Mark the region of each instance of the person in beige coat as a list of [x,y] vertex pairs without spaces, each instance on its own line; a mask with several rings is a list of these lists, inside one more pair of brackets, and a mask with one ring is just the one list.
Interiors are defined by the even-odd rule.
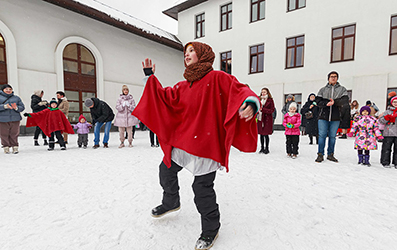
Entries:
[[[68,120],[69,108],[69,103],[66,97],[65,98],[65,94],[63,91],[59,91],[55,94],[57,95],[58,103],[58,109],[62,111],[65,115]],[[65,143],[66,145],[68,142],[68,133],[64,132],[63,131],[63,135]]]

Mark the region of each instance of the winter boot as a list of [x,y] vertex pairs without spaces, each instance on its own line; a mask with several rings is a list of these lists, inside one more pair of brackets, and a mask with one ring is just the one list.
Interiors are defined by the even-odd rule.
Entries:
[[108,148],[108,143],[104,143],[104,147],[103,145],[104,148]]
[[214,236],[205,236],[201,235],[199,239],[197,241],[195,246],[195,250],[206,250],[210,249],[213,245],[218,236],[219,233],[218,233]]
[[47,140],[44,140],[44,145],[48,145],[48,144]]
[[328,155],[327,158],[329,160],[334,162],[338,162],[339,161],[335,158],[333,153],[332,153]]
[[263,152],[264,154],[268,154],[269,153],[269,149],[270,148],[266,147]]
[[5,154],[9,154],[10,153],[9,148],[10,147],[5,147],[7,146],[3,147],[4,152]]
[[261,150],[259,151],[260,155],[262,153],[264,153],[264,147],[261,147]]
[[370,156],[368,155],[364,155],[364,158],[363,165],[368,166],[368,167],[372,165],[370,163],[369,160]]
[[18,146],[11,147],[13,148],[13,154],[18,154],[19,153],[18,148]]
[[338,138],[340,139],[347,139],[347,134],[341,134],[343,135]]
[[323,154],[321,153],[317,153],[317,155],[318,155],[316,160],[314,161],[318,163],[319,163],[323,161],[324,159]]
[[163,216],[169,213],[177,211],[180,209],[180,204],[178,203],[176,207],[168,210],[163,207],[163,205],[160,205],[152,209],[151,213],[152,217],[158,218]]
[[39,145],[38,140],[35,140],[34,142],[34,146],[40,146],[40,143]]
[[362,154],[358,154],[358,160],[359,158],[358,164],[363,164],[364,162],[364,155]]
[[309,135],[309,139],[310,139],[309,145],[312,145],[313,143],[313,136],[311,135]]
[[96,149],[100,147],[99,144],[95,144],[93,147],[93,149]]

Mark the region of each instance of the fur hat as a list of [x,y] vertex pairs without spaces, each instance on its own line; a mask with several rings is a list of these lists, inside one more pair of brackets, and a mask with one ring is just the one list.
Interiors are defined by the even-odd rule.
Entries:
[[91,98],[87,98],[84,103],[86,107],[91,107],[94,103],[92,99]]
[[297,109],[297,105],[296,102],[292,102],[289,106],[289,109],[292,107],[296,109]]
[[83,119],[86,121],[86,119],[84,115],[80,115],[79,117],[79,121],[80,123],[82,118]]
[[32,93],[35,95],[40,97],[41,93],[45,92],[42,90],[36,90]]
[[361,106],[360,113],[362,116],[362,113],[365,109],[368,113],[369,115],[371,112],[371,110],[369,106],[363,106],[362,108]]
[[294,95],[289,94],[288,94],[286,99],[291,98],[292,100],[293,96]]
[[391,104],[394,102],[392,101],[397,99],[397,96],[395,96],[391,98],[390,104]]
[[58,103],[56,99],[54,98],[53,97],[49,103],[50,106],[52,103],[56,103],[57,104]]

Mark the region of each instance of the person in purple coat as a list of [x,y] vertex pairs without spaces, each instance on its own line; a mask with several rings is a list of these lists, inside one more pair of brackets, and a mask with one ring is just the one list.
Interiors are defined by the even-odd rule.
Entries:
[[[268,88],[262,88],[260,96],[261,106],[257,116],[257,122],[258,134],[260,135],[261,149],[259,153],[269,154],[269,137],[273,132],[273,126],[274,120],[272,115],[275,109],[274,102],[271,94]],[[266,148],[264,145],[265,139],[266,141]]]
[[139,124],[139,120],[131,114],[135,107],[135,102],[133,96],[129,92],[127,85],[122,85],[122,92],[119,97],[116,104],[116,108],[118,112],[115,120],[114,125],[119,127],[119,136],[121,144],[120,144],[119,148],[125,147],[124,143],[125,137],[125,131],[127,131],[128,137],[129,147],[132,147],[132,144],[135,125]]
[[78,130],[76,131],[78,135],[78,146],[81,148],[83,144],[84,145],[83,148],[86,149],[88,144],[88,137],[89,129],[93,127],[92,126],[90,123],[86,122],[86,118],[82,115],[80,115],[79,119],[79,123],[75,124],[77,125],[72,125],[74,129]]

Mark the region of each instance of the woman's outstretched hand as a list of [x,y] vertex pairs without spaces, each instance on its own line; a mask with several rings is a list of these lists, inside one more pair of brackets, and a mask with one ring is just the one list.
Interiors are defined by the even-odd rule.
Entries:
[[148,58],[146,58],[142,63],[143,69],[152,69],[153,73],[155,72],[155,64],[152,64],[152,60]]
[[249,104],[248,106],[247,103],[243,103],[243,104],[240,108],[239,114],[240,118],[241,119],[245,119],[245,121],[248,121],[252,119],[254,115],[254,113],[252,108]]

